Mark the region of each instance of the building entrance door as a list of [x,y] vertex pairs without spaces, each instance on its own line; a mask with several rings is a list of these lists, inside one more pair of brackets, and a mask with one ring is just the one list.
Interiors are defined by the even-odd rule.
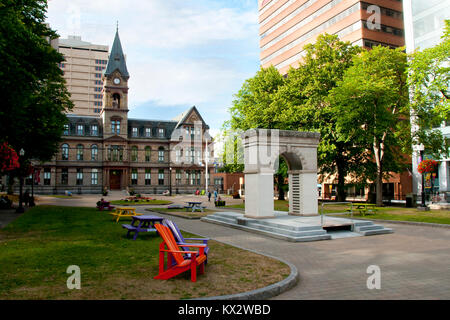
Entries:
[[120,170],[111,170],[110,173],[110,190],[120,190],[121,188],[121,181],[122,171]]

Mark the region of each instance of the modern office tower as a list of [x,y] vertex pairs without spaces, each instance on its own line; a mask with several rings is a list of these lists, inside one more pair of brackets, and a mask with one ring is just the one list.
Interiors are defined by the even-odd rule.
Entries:
[[336,34],[341,40],[350,42],[367,48],[377,45],[383,45],[393,47],[404,46],[404,39],[402,5],[401,0],[368,0],[364,1],[352,0],[259,0],[260,48],[260,58],[262,67],[275,66],[282,74],[286,74],[290,66],[296,67],[303,56],[303,47],[309,43],[314,43],[318,35],[323,33]]
[[81,40],[81,36],[68,36],[68,39],[59,39],[53,44],[59,52],[63,54],[65,58],[64,62],[59,65],[64,72],[64,77],[67,83],[66,86],[71,94],[71,98],[74,103],[74,107],[71,113],[79,115],[98,115],[102,108],[102,104],[103,96],[102,91],[103,87],[102,76],[102,72],[106,67],[108,60],[108,46],[94,44]]
[[[408,53],[432,47],[439,43],[444,30],[444,21],[450,18],[450,0],[404,0],[405,30],[406,49]],[[425,183],[425,191],[427,195],[434,194],[434,202],[450,202],[450,158],[446,158],[443,154],[440,159],[434,159],[440,162],[437,174],[434,175],[428,174],[424,177]],[[426,151],[420,146],[414,145],[412,158],[413,180],[413,192],[421,196],[422,184],[422,176],[417,172],[417,167],[421,160],[420,151],[424,151],[424,158],[430,158]],[[450,141],[450,120],[441,124],[440,129],[444,137]]]

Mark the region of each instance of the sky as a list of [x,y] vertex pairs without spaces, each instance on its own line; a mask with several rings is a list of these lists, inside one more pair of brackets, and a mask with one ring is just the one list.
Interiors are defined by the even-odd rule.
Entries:
[[171,119],[195,104],[205,121],[211,127],[211,134],[215,136],[225,120],[229,119],[228,110],[233,100],[233,95],[237,93],[245,80],[253,76],[259,68],[258,3],[255,0],[72,0],[49,0],[47,22],[63,38],[72,35],[82,36],[82,40],[97,44],[112,46],[117,20],[122,47],[127,59],[127,66],[130,74],[129,87],[129,117],[144,119]]

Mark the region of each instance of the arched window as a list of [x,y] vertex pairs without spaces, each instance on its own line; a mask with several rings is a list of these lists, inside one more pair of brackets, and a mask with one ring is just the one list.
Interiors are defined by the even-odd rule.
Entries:
[[77,160],[83,160],[84,146],[82,144],[78,144],[80,145],[77,145]]
[[92,161],[96,161],[97,159],[98,153],[98,149],[97,145],[92,145],[91,148],[91,159]]
[[112,104],[114,108],[120,108],[120,94],[116,93],[115,92],[112,96],[113,99]]
[[145,146],[145,160],[146,162],[150,162],[151,160],[151,149],[148,145],[146,148]]
[[63,144],[61,148],[62,158],[62,160],[68,160],[69,158],[69,145],[67,144]]
[[131,149],[131,161],[136,162],[138,161],[138,148],[137,146],[133,146]]
[[164,162],[164,146],[163,148],[162,146],[158,148],[158,161],[160,162]]

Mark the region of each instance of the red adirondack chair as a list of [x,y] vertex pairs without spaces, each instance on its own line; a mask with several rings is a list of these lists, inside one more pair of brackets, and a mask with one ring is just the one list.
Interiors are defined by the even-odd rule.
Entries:
[[[169,228],[161,224],[155,224],[155,227],[163,240],[160,245],[159,252],[159,274],[153,278],[158,279],[166,280],[186,271],[191,270],[191,281],[196,283],[197,273],[197,266],[199,266],[199,273],[203,274],[205,270],[205,266],[206,256],[204,252],[206,245],[200,244],[177,244],[172,233]],[[187,247],[198,248],[200,251],[184,251],[179,248],[181,247]],[[164,258],[167,251],[167,263],[165,268]],[[183,256],[187,254],[189,258]],[[172,263],[174,259],[176,263]]]

